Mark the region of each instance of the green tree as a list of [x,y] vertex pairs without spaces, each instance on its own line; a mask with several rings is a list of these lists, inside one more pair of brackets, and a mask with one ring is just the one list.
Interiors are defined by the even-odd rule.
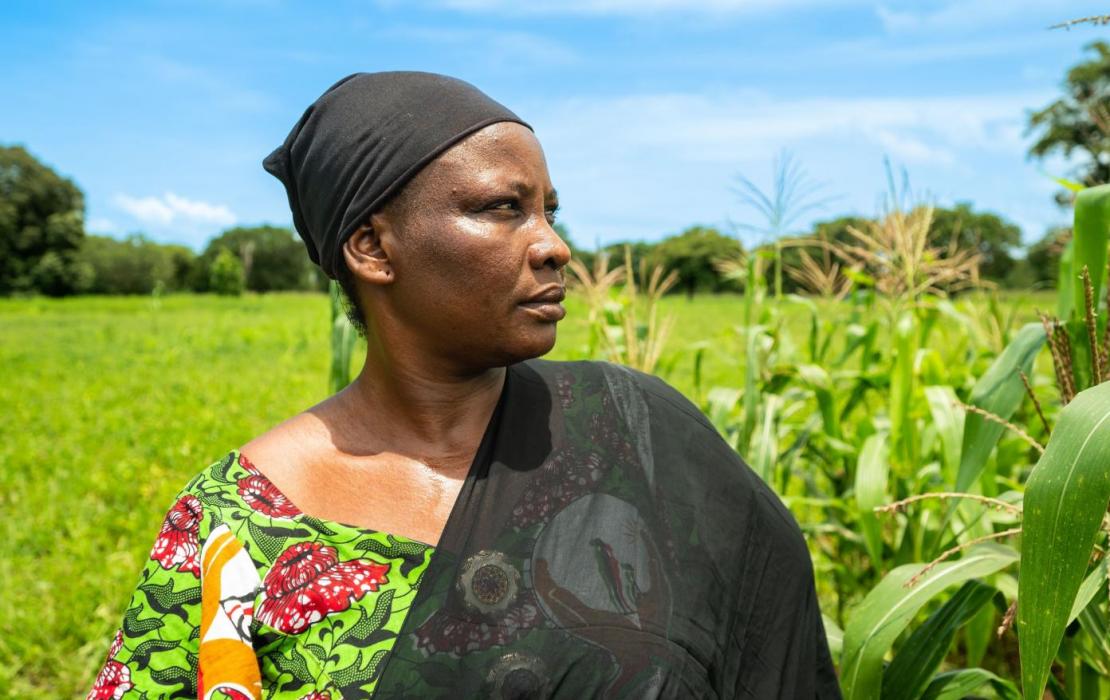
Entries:
[[[981,277],[1000,283],[1006,283],[1017,264],[1014,254],[1021,244],[1021,231],[1019,227],[991,212],[975,212],[969,202],[959,202],[952,208],[934,207],[929,245],[946,249],[954,239],[958,249],[975,249],[982,255],[978,272]],[[869,219],[856,216],[845,216],[815,224],[813,231],[807,238],[819,238],[832,245],[861,245],[860,240],[850,232],[849,227],[867,233]],[[801,262],[799,248],[792,245],[783,249],[783,260],[787,268],[796,268]],[[795,291],[792,284],[786,291]]]
[[[1030,148],[1029,155],[1041,159],[1056,152],[1070,158],[1076,152],[1086,156],[1074,174],[1082,183],[1089,186],[1110,182],[1110,57],[1110,45],[1103,41],[1094,41],[1084,48],[1094,52],[1095,56],[1070,68],[1063,84],[1065,95],[1040,110],[1030,113],[1027,132],[1037,132],[1037,139]],[[1071,199],[1063,193],[1056,197],[1062,203]]]
[[188,290],[193,268],[197,265],[198,256],[192,249],[186,246],[177,244],[163,244],[162,247],[169,259],[173,270],[171,277],[166,282],[167,290],[176,291]]
[[850,215],[814,224],[813,235],[833,244],[841,244],[858,245],[860,240],[847,229],[851,227],[859,231],[867,232],[867,223],[872,219]]
[[244,272],[243,267],[238,257],[227,248],[219,250],[210,268],[209,290],[221,295],[232,295],[237,296],[242,293],[244,286]]
[[693,225],[678,235],[663,240],[650,252],[649,263],[662,263],[666,268],[678,270],[679,278],[676,287],[684,289],[688,297],[692,297],[697,290],[721,291],[725,284],[713,265],[714,259],[734,257],[740,252],[740,243],[735,239],[724,235],[714,228]]
[[[633,271],[633,278],[638,285],[644,281],[640,279],[640,261],[651,256],[657,245],[641,241],[625,242],[609,243],[601,248],[609,257],[609,269],[623,265],[625,260],[625,245],[630,248]],[[590,259],[592,265],[594,254]]]
[[[786,270],[797,270],[802,264],[803,249],[810,257],[818,260],[822,258],[818,240],[830,245],[858,245],[860,240],[849,232],[849,226],[866,232],[869,219],[852,215],[814,223],[812,232],[805,235],[794,237],[781,248],[782,264]],[[791,275],[785,274],[782,283],[784,293],[793,293],[805,291]],[[764,270],[764,279],[768,289],[774,284],[774,269],[772,265],[767,265]],[[833,256],[832,260],[839,262],[843,267],[843,261]],[[813,246],[801,245],[812,239]]]
[[81,258],[90,264],[94,272],[94,279],[87,291],[100,294],[148,294],[160,283],[164,290],[185,290],[181,267],[196,254],[183,246],[158,244],[141,233],[132,233],[123,240],[97,235],[87,235],[81,248]]
[[82,292],[92,279],[92,270],[77,254],[84,235],[84,200],[82,192],[70,179],[61,176],[38,160],[21,146],[0,147],[0,294],[36,291],[53,297]]
[[319,280],[313,271],[314,267],[302,241],[286,228],[265,225],[252,227],[236,227],[225,231],[211,240],[196,262],[196,268],[192,274],[192,287],[198,291],[206,291],[210,275],[209,271],[221,250],[226,250],[237,257],[243,269],[246,289],[260,292],[319,288]]
[[1021,246],[1021,231],[1019,227],[995,214],[987,212],[974,212],[969,202],[959,202],[953,209],[934,208],[931,238],[933,245],[947,248],[955,239],[955,245],[960,249],[976,249],[980,255],[979,273],[982,278],[1000,283],[1005,281],[1015,264],[1013,249]]

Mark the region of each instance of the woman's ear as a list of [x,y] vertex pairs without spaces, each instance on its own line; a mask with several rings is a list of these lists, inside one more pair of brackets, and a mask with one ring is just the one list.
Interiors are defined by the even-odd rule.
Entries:
[[352,274],[371,284],[390,284],[394,278],[394,272],[389,255],[392,246],[390,236],[388,232],[389,224],[384,218],[372,215],[370,220],[361,226],[344,242],[343,251],[348,267]]

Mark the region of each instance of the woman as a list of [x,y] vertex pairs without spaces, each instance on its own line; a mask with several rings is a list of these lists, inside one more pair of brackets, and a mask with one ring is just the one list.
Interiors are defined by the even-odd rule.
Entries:
[[347,388],[220,458],[190,481],[170,508],[91,697],[342,698],[721,698],[838,697],[805,544],[793,518],[690,401],[660,379],[613,363],[540,361],[555,342],[570,251],[552,227],[557,200],[540,146],[528,124],[468,83],[428,72],[357,73],[335,84],[305,112],[285,141],[263,164],[286,188],[295,224],[312,260],[344,287],[353,319],[368,341],[364,368]]

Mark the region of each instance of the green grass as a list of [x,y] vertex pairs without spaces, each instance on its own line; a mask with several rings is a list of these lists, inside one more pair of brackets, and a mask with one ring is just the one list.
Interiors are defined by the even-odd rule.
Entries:
[[[92,682],[173,494],[198,470],[281,421],[326,397],[329,355],[328,300],[325,295],[284,293],[228,299],[204,295],[170,295],[155,303],[147,297],[0,300],[0,401],[6,407],[0,446],[0,697],[82,697]],[[692,389],[692,356],[684,349],[697,341],[709,341],[705,363],[705,385],[742,386],[742,353],[733,327],[741,321],[741,300],[736,296],[686,298],[666,297],[661,309],[680,318],[668,350],[681,356],[667,380],[688,394]],[[586,341],[585,304],[572,296],[552,359],[580,359]],[[1033,319],[1033,307],[1052,308],[1050,294],[1017,297],[1021,322]],[[788,319],[784,335],[802,344],[809,317],[800,310]],[[837,313],[836,305],[824,305],[821,313]]]

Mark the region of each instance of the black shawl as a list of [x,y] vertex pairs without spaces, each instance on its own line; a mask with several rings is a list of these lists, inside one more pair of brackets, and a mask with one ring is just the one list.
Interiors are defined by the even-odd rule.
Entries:
[[839,693],[815,593],[812,564],[799,527],[779,499],[744,462],[691,402],[659,378],[611,362],[535,360],[510,365],[502,394],[436,550],[377,685],[374,698],[839,698]]

